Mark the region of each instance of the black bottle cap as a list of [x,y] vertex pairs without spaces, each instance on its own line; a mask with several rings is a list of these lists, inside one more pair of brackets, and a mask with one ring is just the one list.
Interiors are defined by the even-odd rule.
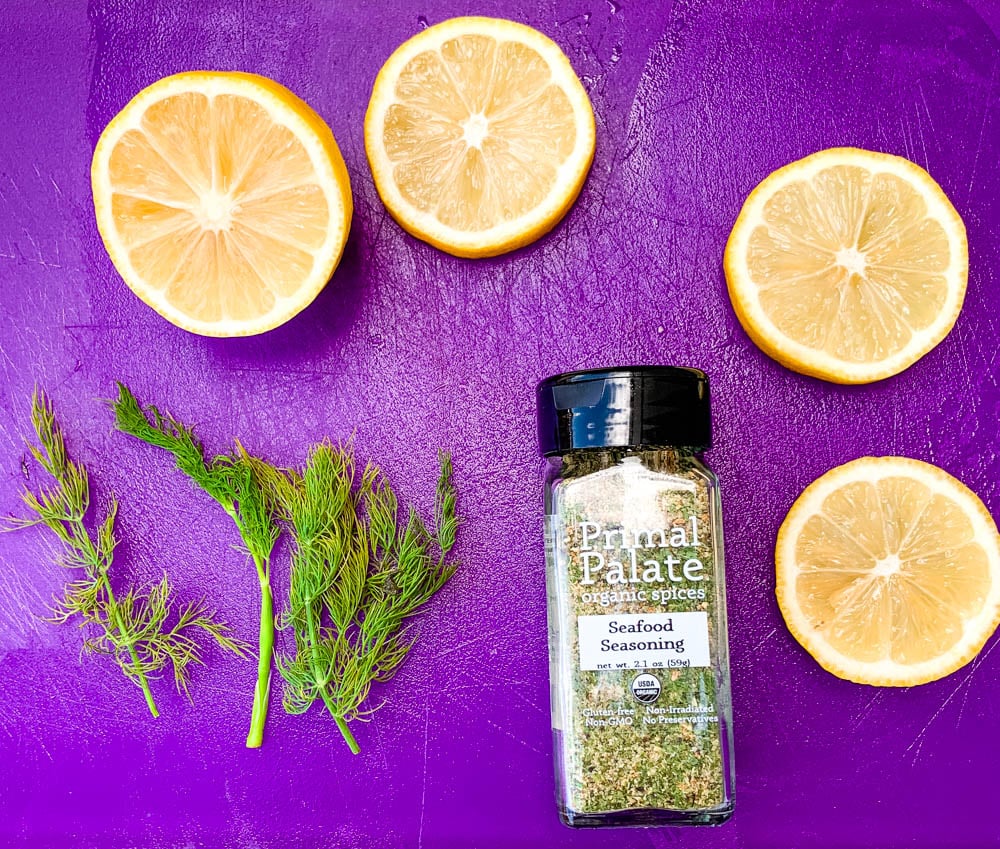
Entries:
[[630,447],[679,447],[699,452],[712,445],[708,375],[698,369],[661,366],[600,369],[567,373],[546,378],[537,386],[538,432],[541,454],[549,456],[573,450]]

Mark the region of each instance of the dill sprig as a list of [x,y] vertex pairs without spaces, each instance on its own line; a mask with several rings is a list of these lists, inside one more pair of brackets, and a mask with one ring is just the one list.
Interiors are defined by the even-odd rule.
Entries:
[[254,470],[262,463],[248,454],[237,441],[233,455],[221,455],[206,461],[202,445],[192,430],[150,404],[143,408],[129,389],[118,382],[118,397],[113,403],[117,429],[173,455],[177,467],[199,487],[220,504],[236,525],[246,551],[255,564],[261,596],[258,644],[258,673],[254,691],[250,725],[246,745],[252,748],[261,746],[268,707],[274,632],[273,599],[270,586],[271,557],[279,532],[274,516],[274,501],[260,484]]
[[278,471],[263,464],[254,468],[262,487],[270,492],[289,526],[294,540],[289,605],[278,626],[294,630],[295,655],[278,655],[277,666],[286,683],[283,705],[288,713],[301,714],[320,698],[353,753],[360,749],[347,723],[368,716],[375,708],[361,709],[374,682],[388,680],[395,672],[413,646],[404,621],[419,611],[453,574],[457,564],[446,562],[457,531],[451,460],[446,453],[439,454],[440,474],[436,493],[433,530],[429,530],[412,507],[401,522],[398,501],[385,476],[375,466],[367,465],[358,482],[351,446],[336,448],[325,441],[312,449],[302,475]]
[[32,455],[55,481],[55,485],[35,493],[26,488],[21,497],[36,519],[8,518],[6,530],[42,525],[54,533],[63,547],[57,561],[63,567],[81,571],[83,576],[67,584],[63,597],[55,602],[50,621],[64,622],[78,615],[89,634],[84,641],[85,652],[111,655],[129,679],[141,688],[152,716],[159,715],[148,681],[170,663],[177,689],[189,697],[190,664],[202,664],[201,646],[195,636],[208,635],[223,649],[242,656],[245,645],[229,636],[229,627],[218,620],[202,599],[183,606],[171,627],[166,627],[176,600],[167,575],[147,588],[129,590],[121,599],[114,593],[109,577],[118,540],[114,531],[118,503],[112,494],[105,515],[92,536],[84,523],[90,507],[89,476],[84,466],[69,459],[62,431],[56,421],[50,400],[37,388],[32,397],[32,421],[39,445],[27,444]]

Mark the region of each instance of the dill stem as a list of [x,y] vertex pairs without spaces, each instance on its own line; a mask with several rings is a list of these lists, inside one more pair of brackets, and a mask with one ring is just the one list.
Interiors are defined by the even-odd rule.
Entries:
[[[132,643],[128,641],[126,645],[133,665],[133,670],[137,677],[145,698],[148,707],[153,717],[158,718],[159,714],[150,689],[146,675],[141,668],[138,656]],[[108,616],[112,626],[124,639],[125,635],[117,616],[117,602],[106,574],[99,573],[100,583],[108,598],[109,603],[108,610]]]
[[268,709],[272,654],[273,650],[274,632],[273,598],[269,582],[269,560],[254,555],[261,591],[261,602],[258,649],[258,675],[254,693],[250,727],[246,743],[247,748],[256,748],[262,746],[264,726]]
[[[327,706],[331,713],[345,741],[349,747],[351,752],[356,755],[360,752],[360,748],[348,726],[344,718],[333,713],[333,707],[327,702]],[[325,696],[324,701],[326,702]]]
[[101,558],[84,526],[82,515],[69,520],[71,537],[89,560],[95,575],[108,600],[107,615],[111,627],[126,644],[132,664],[134,673],[144,694],[145,700],[153,718],[158,718],[159,713],[151,692],[146,675],[141,667],[139,659],[132,642],[126,640],[126,633],[118,615],[118,604],[106,572],[101,569]]
[[153,717],[158,719],[159,713],[154,701],[146,676],[138,668],[139,660],[137,655],[133,646],[129,644],[128,649],[129,653],[140,679],[140,683],[144,694],[147,705]]
[[[324,704],[335,721],[341,733],[351,752],[356,755],[360,752],[360,748],[344,717],[338,712],[327,691],[327,679],[325,675],[321,674],[315,654],[311,652],[311,664],[316,685]],[[305,608],[310,642],[312,647],[319,645],[312,599],[308,599]]]

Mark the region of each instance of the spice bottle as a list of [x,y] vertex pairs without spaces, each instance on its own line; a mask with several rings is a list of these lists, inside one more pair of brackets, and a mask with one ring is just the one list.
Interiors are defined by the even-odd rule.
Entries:
[[575,372],[547,378],[537,388],[539,442],[548,465],[545,482],[546,546],[551,696],[558,805],[563,822],[571,826],[639,826],[723,823],[734,810],[734,771],[719,482],[700,456],[712,441],[707,375],[693,368],[637,367]]

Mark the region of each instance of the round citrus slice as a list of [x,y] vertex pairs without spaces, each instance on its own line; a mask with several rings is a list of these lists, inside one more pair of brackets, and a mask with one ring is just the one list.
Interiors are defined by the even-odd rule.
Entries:
[[449,253],[469,257],[493,256],[526,245],[550,230],[565,215],[580,191],[593,158],[595,141],[594,117],[590,101],[565,55],[553,41],[531,28],[510,21],[480,17],[455,18],[426,29],[400,46],[389,58],[376,78],[365,120],[365,147],[379,194],[391,214],[405,230]]
[[810,484],[794,504],[779,531],[776,549],[777,599],[787,626],[804,648],[826,669],[840,677],[863,684],[909,686],[939,679],[966,664],[979,652],[1000,621],[1000,541],[994,521],[979,498],[962,483],[936,466],[902,457],[865,457],[835,468]]
[[305,308],[327,283],[343,252],[352,213],[349,177],[331,130],[308,105],[278,83],[255,75],[223,72],[190,72],[164,78],[138,93],[108,125],[98,141],[92,164],[92,185],[98,227],[113,264],[134,293],[168,320],[191,332],[212,336],[246,336],[275,328]]
[[922,168],[900,157],[852,148],[835,148],[816,153],[775,171],[756,187],[742,207],[725,249],[724,268],[735,313],[751,338],[764,352],[794,371],[840,383],[865,383],[889,377],[907,368],[938,344],[954,325],[965,295],[968,267],[967,241],[963,222],[937,183]]

